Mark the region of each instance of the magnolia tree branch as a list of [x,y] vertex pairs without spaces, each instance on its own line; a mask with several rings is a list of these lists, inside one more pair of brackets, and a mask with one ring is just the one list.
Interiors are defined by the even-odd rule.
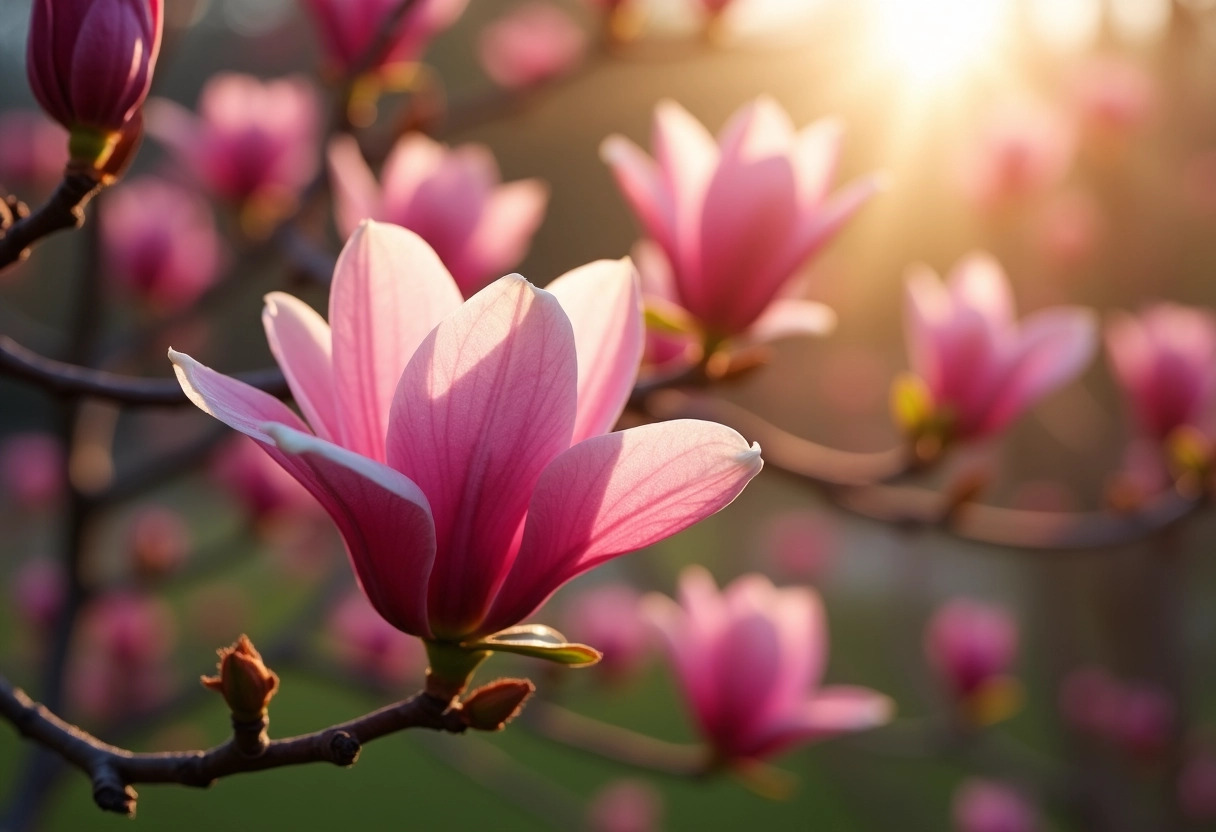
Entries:
[[313,733],[270,742],[258,756],[243,756],[232,740],[208,750],[161,753],[135,753],[108,744],[59,718],[0,676],[0,716],[12,724],[21,735],[53,751],[91,778],[95,803],[104,810],[132,816],[135,811],[137,794],[131,786],[143,783],[173,783],[194,787],[207,787],[220,778],[236,774],[322,761],[344,767],[354,764],[363,744],[406,729],[421,728],[459,734],[468,729],[458,704],[449,706],[426,692],[349,721]]
[[857,515],[902,528],[917,529],[935,528],[975,543],[1026,551],[1095,550],[1142,540],[1178,524],[1208,506],[1209,498],[1205,493],[1186,494],[1171,489],[1148,498],[1129,511],[1111,509],[1082,512],[1052,512],[1011,509],[975,503],[968,494],[958,495],[922,487],[891,485],[893,481],[926,466],[902,448],[878,453],[852,453],[829,448],[786,432],[743,407],[720,400],[671,392],[648,400],[647,413],[656,418],[697,417],[728,424],[760,444],[766,465],[823,492],[832,503]]
[[0,223],[0,271],[25,257],[30,247],[42,239],[56,232],[80,227],[84,221],[84,208],[103,186],[92,176],[80,173],[70,173],[65,175],[52,196],[39,208],[25,216],[19,216],[10,211],[5,211],[7,222]]
[[[184,405],[189,401],[176,379],[153,379],[129,376],[89,368],[49,358],[25,347],[8,337],[0,335],[0,373],[34,383],[51,393],[69,397],[89,396],[131,405]],[[279,369],[274,368],[235,375],[238,379],[282,399],[289,394],[285,378]]]

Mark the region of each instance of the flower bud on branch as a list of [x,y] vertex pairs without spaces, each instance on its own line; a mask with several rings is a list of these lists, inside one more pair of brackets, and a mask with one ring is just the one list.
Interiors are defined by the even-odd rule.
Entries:
[[203,685],[222,694],[231,711],[235,746],[246,757],[259,757],[269,745],[267,708],[270,700],[278,690],[279,680],[277,675],[265,666],[261,656],[247,636],[243,635],[232,646],[219,649],[218,676],[200,678]]

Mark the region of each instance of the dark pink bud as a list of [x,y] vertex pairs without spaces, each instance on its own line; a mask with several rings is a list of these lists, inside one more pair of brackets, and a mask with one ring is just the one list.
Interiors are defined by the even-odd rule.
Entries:
[[160,44],[163,0],[34,0],[27,50],[27,72],[33,93],[45,111],[72,132],[70,144],[73,159],[101,167],[111,151],[113,139],[147,96]]
[[928,660],[956,696],[968,698],[988,682],[1008,671],[1017,655],[1018,631],[1016,622],[1004,609],[961,598],[949,602],[938,610],[929,623],[925,635],[925,649]]

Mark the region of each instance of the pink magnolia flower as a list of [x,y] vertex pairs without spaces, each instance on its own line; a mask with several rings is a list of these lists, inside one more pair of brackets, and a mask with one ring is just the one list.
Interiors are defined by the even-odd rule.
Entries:
[[399,140],[384,164],[380,184],[375,179],[352,137],[339,138],[331,144],[329,158],[335,193],[336,223],[341,234],[348,237],[365,218],[398,224],[417,233],[433,248],[456,281],[463,295],[468,298],[522,259],[542,219],[549,192],[545,184],[535,178],[502,184],[495,159],[487,147],[473,143],[451,149],[421,134],[411,133]]
[[1210,426],[1216,399],[1216,317],[1205,310],[1167,303],[1147,307],[1138,317],[1116,312],[1106,326],[1106,342],[1111,365],[1141,429],[1154,439],[1162,440],[1184,425],[1201,428]]
[[807,328],[818,332],[823,324],[822,307],[794,300],[773,304],[789,281],[843,226],[876,190],[876,178],[865,177],[829,197],[839,155],[841,124],[823,119],[797,133],[785,112],[771,99],[761,98],[737,111],[715,142],[703,126],[676,102],[662,101],[656,109],[652,140],[655,156],[653,160],[628,139],[615,135],[604,141],[600,151],[648,235],[658,244],[670,265],[672,298],[688,312],[711,339],[738,336],[763,323],[766,311],[781,318],[785,332],[804,314]]
[[907,277],[905,310],[908,349],[913,372],[924,382],[936,411],[949,422],[950,435],[956,438],[978,438],[999,432],[1035,402],[1075,378],[1091,360],[1097,338],[1092,312],[1078,307],[1056,307],[1035,312],[1019,325],[1014,319],[1014,308],[1008,282],[999,264],[986,254],[969,255],[956,266],[945,286],[927,266],[912,270]]
[[657,832],[662,828],[663,805],[662,797],[652,785],[640,779],[620,779],[609,784],[597,792],[592,798],[587,811],[587,823],[589,832]]
[[1137,756],[1152,757],[1160,753],[1169,740],[1176,716],[1175,703],[1166,690],[1151,682],[1119,680],[1099,667],[1081,667],[1069,673],[1061,686],[1059,704],[1063,716],[1074,728]]
[[210,472],[216,483],[243,503],[254,517],[260,520],[276,516],[314,513],[317,508],[316,502],[304,487],[284,469],[262,452],[256,443],[243,437],[236,438],[216,456]]
[[319,140],[320,104],[313,86],[302,77],[291,77],[264,82],[252,76],[222,72],[210,78],[200,94],[197,117],[176,103],[161,99],[149,103],[147,116],[149,132],[167,144],[183,166],[199,183],[216,196],[237,204],[253,201],[272,205],[292,202],[316,172]]
[[[334,70],[345,75],[356,70],[366,58],[366,54],[375,44],[389,17],[399,4],[399,0],[302,0],[304,6],[312,16],[328,60]],[[390,39],[385,52],[369,69],[379,70],[416,60],[436,35],[453,24],[463,12],[469,0],[420,0],[407,12]]]
[[980,208],[995,209],[1012,202],[1043,192],[1063,179],[1073,158],[1075,141],[1072,129],[1060,114],[1042,104],[1025,102],[1008,102],[995,109],[981,126],[970,147],[963,153],[960,173],[963,196]]
[[9,603],[20,619],[39,631],[49,632],[57,619],[67,595],[67,583],[65,571],[59,562],[46,557],[37,557],[27,561],[16,571],[11,580]]
[[0,185],[48,190],[60,180],[68,160],[66,136],[61,127],[36,110],[10,110],[0,114],[0,146],[5,150],[0,156]]
[[808,588],[777,589],[763,576],[754,574],[739,578],[721,593],[704,567],[686,567],[679,580],[680,604],[660,595],[647,596],[648,613],[665,637],[675,667],[701,731],[721,760],[744,760],[768,757],[796,744],[877,726],[889,721],[893,705],[888,698],[870,689],[848,686],[819,687],[827,657],[826,621],[818,595]]
[[44,507],[58,499],[64,490],[65,455],[61,442],[52,434],[34,431],[15,434],[6,438],[0,445],[0,493],[25,510]]
[[546,2],[531,2],[516,8],[486,26],[479,39],[479,56],[481,64],[489,78],[502,87],[521,88],[536,85],[567,73],[579,63],[586,49],[586,35],[567,13]]
[[959,597],[936,610],[926,627],[924,647],[928,661],[956,697],[965,698],[973,695],[987,684],[1007,673],[1015,660],[1018,648],[1018,627],[1012,616],[1002,608]]
[[107,135],[119,132],[147,96],[159,50],[163,23],[163,0],[34,0],[27,49],[27,73],[32,91],[41,106],[50,116],[74,133],[83,128]]
[[406,684],[413,677],[420,681],[426,664],[426,656],[419,641],[404,634],[393,627],[372,608],[361,594],[353,593],[341,602],[330,616],[328,629],[341,660],[355,672],[381,681],[390,686]]
[[575,640],[595,646],[603,655],[595,670],[611,681],[621,681],[637,671],[650,653],[652,632],[641,611],[641,595],[631,586],[621,583],[605,583],[588,588],[570,596],[565,603],[565,625],[563,632]]
[[774,516],[767,522],[762,538],[762,545],[767,555],[767,559],[778,574],[792,580],[804,582],[814,582],[822,578],[832,565],[838,546],[835,527],[831,519],[818,512],[802,509],[790,509]]
[[366,222],[355,232],[339,259],[331,291],[329,324],[299,300],[281,293],[269,294],[263,318],[270,343],[308,424],[278,400],[171,351],[181,385],[200,408],[255,439],[315,495],[339,526],[361,586],[376,610],[398,629],[430,640],[460,642],[490,634],[523,620],[563,583],[604,561],[667,537],[728,504],[760,469],[759,450],[722,425],[683,419],[609,434],[633,386],[642,338],[637,282],[627,261],[593,263],[562,276],[545,292],[514,275],[500,279],[462,305],[457,285],[422,238],[401,228]]
[[189,305],[217,279],[221,259],[220,244],[208,203],[194,192],[165,181],[148,177],[131,181],[114,189],[100,218],[102,254],[108,265],[108,275],[119,286],[157,308],[167,310],[179,309]]
[[955,793],[953,803],[954,829],[958,832],[1034,832],[1042,828],[1035,807],[1016,789],[1001,782],[976,778],[972,778],[963,782]]

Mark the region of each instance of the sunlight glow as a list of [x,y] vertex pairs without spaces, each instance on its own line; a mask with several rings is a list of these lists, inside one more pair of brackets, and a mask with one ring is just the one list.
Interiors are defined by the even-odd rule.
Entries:
[[927,91],[960,79],[979,66],[992,60],[1007,30],[1011,8],[1010,0],[922,0],[916,3],[905,0],[870,0],[876,55],[880,61],[885,61],[910,84]]

